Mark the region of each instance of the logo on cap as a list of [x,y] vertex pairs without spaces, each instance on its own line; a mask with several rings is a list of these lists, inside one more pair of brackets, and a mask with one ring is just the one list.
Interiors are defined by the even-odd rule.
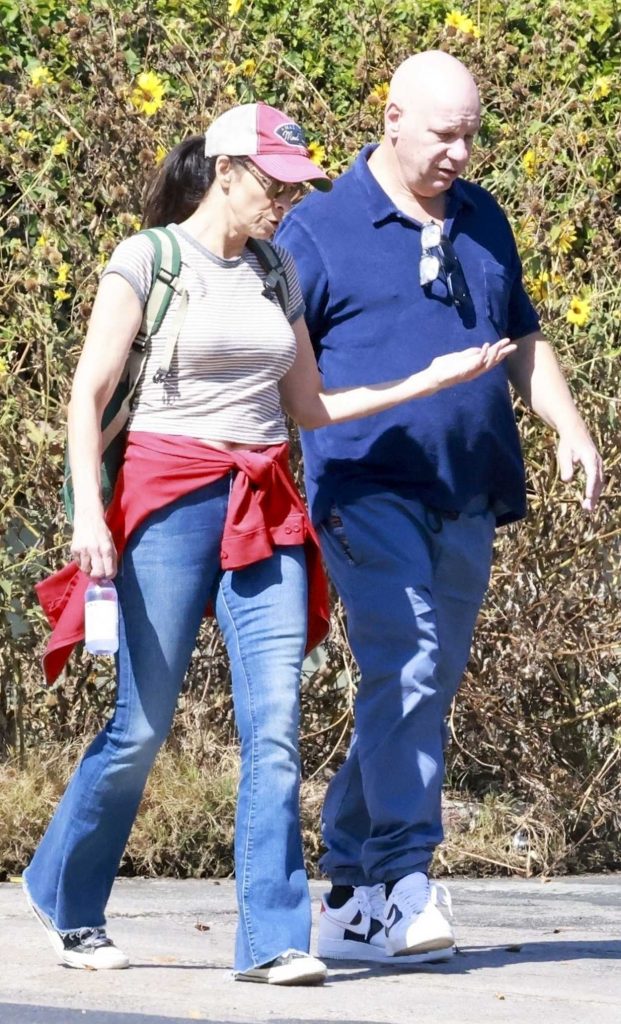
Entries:
[[307,148],[306,140],[302,128],[294,122],[286,124],[282,124],[275,129],[275,134],[279,136],[285,142],[289,145],[297,147]]

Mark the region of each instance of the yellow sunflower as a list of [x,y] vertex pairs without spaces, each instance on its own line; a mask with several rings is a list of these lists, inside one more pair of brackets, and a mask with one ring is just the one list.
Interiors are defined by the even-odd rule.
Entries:
[[151,71],[145,71],[138,75],[135,88],[133,90],[130,98],[133,105],[141,112],[149,116],[153,115],[162,105],[165,85],[155,72]]

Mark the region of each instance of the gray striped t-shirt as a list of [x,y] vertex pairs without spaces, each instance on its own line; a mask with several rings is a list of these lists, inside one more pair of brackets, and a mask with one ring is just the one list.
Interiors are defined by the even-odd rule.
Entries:
[[[168,329],[181,299],[174,294],[160,330],[153,336],[143,376],[136,394],[129,423],[130,429],[252,445],[280,443],[288,437],[277,384],[291,366],[297,349],[292,325],[304,312],[304,304],[293,259],[286,251],[276,246],[285,268],[289,289],[289,301],[285,318],[277,299],[261,295],[265,274],[255,256],[246,248],[240,257],[226,260],[213,254],[178,226],[169,225],[179,240],[182,263],[180,278],[188,292],[189,304],[167,380],[158,384],[152,380],[162,358]],[[146,235],[135,235],[118,244],[103,273],[119,273],[133,288],[144,308],[150,290],[154,251]]]

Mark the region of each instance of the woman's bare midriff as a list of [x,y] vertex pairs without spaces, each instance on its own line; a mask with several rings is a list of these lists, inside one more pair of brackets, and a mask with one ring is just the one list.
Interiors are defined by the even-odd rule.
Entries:
[[264,444],[260,445],[253,445],[249,443],[244,443],[228,441],[205,439],[204,438],[200,441],[207,446],[220,450],[226,451],[239,450],[245,450],[260,451],[272,446]]

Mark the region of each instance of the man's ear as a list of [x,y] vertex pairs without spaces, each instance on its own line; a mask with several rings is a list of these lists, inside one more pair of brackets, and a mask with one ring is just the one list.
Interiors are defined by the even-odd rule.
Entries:
[[392,100],[387,105],[385,111],[385,132],[388,138],[395,141],[399,134],[402,111],[400,107]]

